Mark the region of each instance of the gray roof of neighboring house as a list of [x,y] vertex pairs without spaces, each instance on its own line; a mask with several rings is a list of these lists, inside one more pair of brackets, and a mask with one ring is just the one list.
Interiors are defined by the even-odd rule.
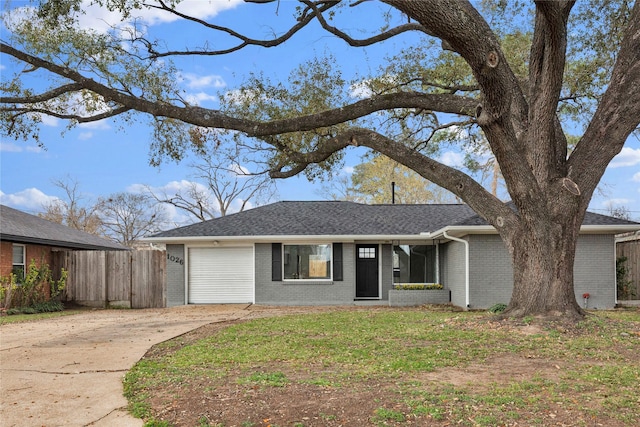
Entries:
[[0,240],[22,243],[28,243],[74,249],[99,250],[124,250],[128,248],[117,243],[91,234],[56,223],[38,217],[0,204]]
[[[284,201],[167,231],[151,236],[153,238],[173,238],[207,236],[232,237],[252,236],[359,235],[367,236],[382,235],[417,235],[421,233],[436,231],[448,226],[477,226],[489,225],[466,204],[433,204],[411,205],[398,204],[388,205],[369,205],[343,201]],[[635,223],[605,216],[588,213],[584,225],[627,225]]]

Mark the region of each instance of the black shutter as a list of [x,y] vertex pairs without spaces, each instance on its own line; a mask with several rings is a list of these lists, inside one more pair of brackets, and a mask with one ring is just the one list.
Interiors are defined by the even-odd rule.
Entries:
[[342,243],[333,243],[333,281],[343,281],[343,247]]
[[272,243],[272,281],[282,281],[282,243]]

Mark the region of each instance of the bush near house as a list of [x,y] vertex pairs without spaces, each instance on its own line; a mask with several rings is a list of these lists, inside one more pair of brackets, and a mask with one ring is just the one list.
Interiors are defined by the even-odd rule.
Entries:
[[616,258],[616,277],[618,296],[619,299],[626,300],[632,299],[637,296],[634,287],[632,286],[633,282],[628,279],[629,269],[627,265],[628,258],[625,256],[621,256]]
[[49,264],[43,263],[39,266],[32,259],[23,278],[11,272],[8,276],[0,276],[0,309],[8,314],[27,313],[34,313],[60,311],[64,308],[58,298],[66,285],[67,271],[62,268],[60,279],[54,280]]
[[405,283],[403,284],[394,284],[393,289],[396,290],[439,290],[444,289],[444,285],[436,283],[424,284],[419,284]]

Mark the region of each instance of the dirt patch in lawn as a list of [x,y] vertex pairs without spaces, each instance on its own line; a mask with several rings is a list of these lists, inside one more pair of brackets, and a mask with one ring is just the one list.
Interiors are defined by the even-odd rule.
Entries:
[[[600,426],[623,427],[630,423],[597,413],[602,401],[581,401],[581,392],[575,389],[557,390],[554,385],[562,381],[564,372],[577,364],[597,365],[603,363],[593,360],[572,361],[538,357],[520,353],[496,353],[481,363],[449,367],[411,374],[401,373],[380,379],[362,378],[348,378],[343,370],[335,373],[321,363],[294,369],[285,364],[256,366],[255,372],[278,372],[284,380],[280,385],[269,381],[247,381],[247,371],[225,371],[223,379],[186,377],[180,383],[165,385],[151,391],[149,401],[153,418],[174,426],[259,427],[368,426],[531,425],[554,426]],[[236,322],[205,326],[174,340],[171,346],[155,346],[144,358],[153,360],[214,333]],[[514,384],[532,388],[531,394],[543,403],[530,405],[524,401],[487,402],[493,398],[492,391],[508,388]],[[544,327],[509,323],[480,321],[473,328],[500,329],[527,336],[547,333]],[[640,365],[640,354],[634,354],[635,361]]]

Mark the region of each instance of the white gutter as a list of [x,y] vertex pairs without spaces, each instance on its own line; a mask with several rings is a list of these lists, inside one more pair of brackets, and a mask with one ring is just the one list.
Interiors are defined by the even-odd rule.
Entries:
[[419,241],[432,240],[432,238],[423,234],[413,234],[409,235],[255,235],[251,236],[247,235],[231,236],[197,236],[175,237],[146,237],[139,239],[146,242],[169,243],[195,243],[199,242],[206,243],[213,241],[226,242],[251,242],[255,243],[272,242],[297,242],[304,241],[351,242],[358,242],[369,241],[378,243],[381,241],[390,243],[393,241]]
[[465,307],[470,309],[470,300],[469,277],[470,264],[469,251],[469,241],[456,237],[448,235],[447,231],[445,229],[443,232],[443,236],[448,239],[465,244]]

